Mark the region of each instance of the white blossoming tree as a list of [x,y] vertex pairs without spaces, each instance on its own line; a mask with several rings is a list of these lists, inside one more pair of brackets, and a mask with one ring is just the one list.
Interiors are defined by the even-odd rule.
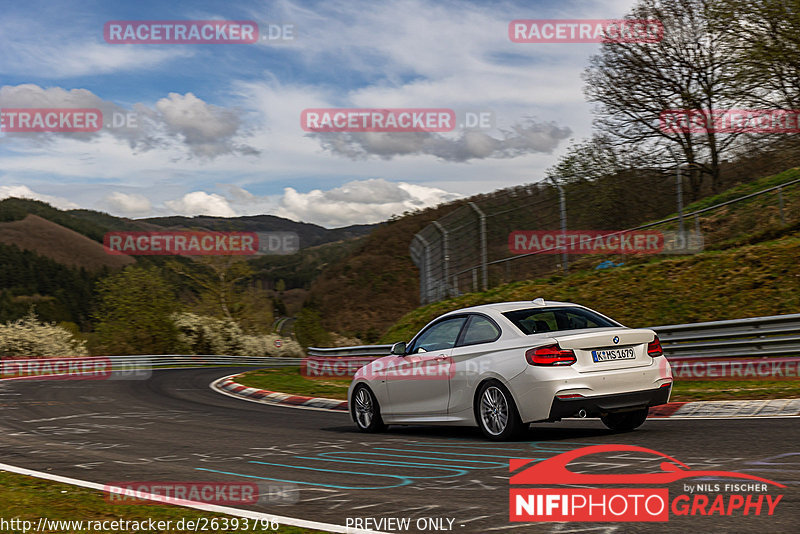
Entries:
[[75,339],[71,332],[53,323],[44,323],[40,321],[32,310],[28,315],[21,319],[0,325],[0,356],[47,357],[88,356],[88,351],[84,340]]
[[[180,341],[189,347],[193,354],[209,354],[247,356],[276,356],[299,357],[304,354],[301,346],[293,340],[280,338],[275,335],[258,335],[246,334],[236,322],[226,319],[222,319],[185,312],[172,315],[179,332]],[[279,347],[274,343],[280,339]]]

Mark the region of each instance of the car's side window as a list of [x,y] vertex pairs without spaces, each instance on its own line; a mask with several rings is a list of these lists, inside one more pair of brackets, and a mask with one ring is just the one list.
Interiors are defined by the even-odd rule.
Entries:
[[464,316],[444,320],[433,325],[419,335],[409,353],[420,353],[453,348],[460,332],[466,320]]
[[472,315],[467,326],[460,345],[470,345],[491,342],[496,340],[500,334],[500,330],[492,321],[485,317],[478,315]]

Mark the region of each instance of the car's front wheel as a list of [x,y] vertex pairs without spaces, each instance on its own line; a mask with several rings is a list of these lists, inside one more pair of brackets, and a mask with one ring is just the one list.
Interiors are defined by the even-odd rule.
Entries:
[[497,381],[492,380],[483,384],[477,397],[475,409],[477,422],[481,430],[487,438],[497,441],[512,439],[520,434],[528,425],[523,425],[513,399],[508,390]]
[[374,395],[368,387],[362,385],[357,387],[352,396],[352,415],[358,429],[363,432],[380,432],[386,429],[380,414],[380,409],[377,400]]
[[610,413],[604,416],[601,416],[601,420],[609,429],[620,432],[627,432],[639,427],[645,422],[649,412],[649,408],[645,408],[641,410],[626,412]]

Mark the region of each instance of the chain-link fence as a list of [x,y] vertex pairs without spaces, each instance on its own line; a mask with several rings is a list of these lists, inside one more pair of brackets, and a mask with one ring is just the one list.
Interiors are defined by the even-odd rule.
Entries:
[[628,235],[639,230],[662,235],[662,253],[691,253],[703,248],[721,248],[746,236],[772,232],[800,222],[800,171],[794,170],[783,174],[776,184],[761,182],[761,189],[751,190],[745,185],[727,195],[715,197],[713,205],[701,201],[689,206],[691,210],[663,218],[676,212],[675,178],[664,173],[647,172],[616,181],[617,187],[587,182],[570,184],[563,188],[550,184],[534,184],[483,196],[460,206],[415,234],[410,247],[411,256],[420,273],[420,302],[425,304],[514,281],[530,279],[567,271],[569,265],[592,269],[605,260],[626,261],[624,253],[573,254],[564,246],[540,246],[528,252],[514,247],[514,235],[547,231],[556,236],[578,230],[593,230],[606,235]]

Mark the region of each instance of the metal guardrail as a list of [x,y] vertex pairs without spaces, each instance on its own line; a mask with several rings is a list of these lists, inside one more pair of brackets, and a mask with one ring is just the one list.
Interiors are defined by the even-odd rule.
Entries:
[[275,357],[250,357],[223,355],[129,355],[127,356],[117,356],[97,357],[95,358],[111,360],[113,368],[126,368],[153,369],[173,367],[196,366],[244,366],[263,367],[267,366],[276,367],[299,366],[303,358]]
[[0,358],[0,379],[61,379],[66,378],[120,380],[144,380],[151,376],[153,370],[170,369],[237,367],[267,368],[300,366],[305,359],[282,357],[248,357],[224,355],[126,355],[120,356],[60,357],[51,358],[11,357]]
[[665,352],[670,359],[743,357],[763,357],[800,355],[800,314],[788,314],[753,318],[652,327],[658,334]]
[[[731,320],[649,327],[658,333],[665,353],[669,359],[764,357],[800,355],[800,314],[780,315]],[[364,345],[366,346],[330,348],[307,348],[310,356],[345,357],[350,356],[387,356],[392,345]]]
[[309,356],[314,357],[335,357],[374,356],[376,357],[389,355],[392,345],[366,345],[349,347],[327,348],[322,348],[308,347],[307,351]]

